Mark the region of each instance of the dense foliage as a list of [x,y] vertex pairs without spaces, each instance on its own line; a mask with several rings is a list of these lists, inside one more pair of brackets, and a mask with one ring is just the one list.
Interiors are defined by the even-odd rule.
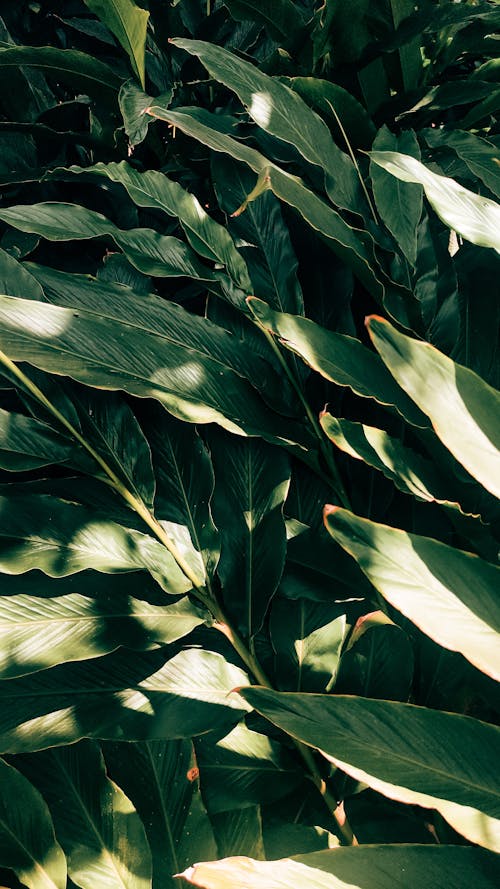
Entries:
[[500,224],[498,6],[488,0],[174,0],[50,0],[4,4],[0,28],[0,572],[0,883],[32,889],[159,889],[190,884],[208,889],[492,887],[498,885],[500,840],[499,634],[500,446],[499,276]]

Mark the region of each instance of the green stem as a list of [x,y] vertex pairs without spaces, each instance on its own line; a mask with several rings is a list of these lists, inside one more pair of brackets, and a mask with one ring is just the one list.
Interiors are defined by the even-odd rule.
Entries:
[[[0,361],[33,397],[37,399],[89,454],[103,471],[107,477],[108,483],[135,511],[170,553],[181,570],[193,585],[196,598],[211,611],[215,619],[215,627],[224,634],[232,646],[259,684],[272,689],[272,684],[266,675],[258,660],[229,622],[218,602],[206,592],[204,582],[193,571],[162,526],[151,513],[142,500],[128,489],[110,466],[56,407],[50,401],[41,390],[4,352],[0,350]],[[346,821],[343,825],[336,815],[336,803],[320,774],[310,749],[300,742],[292,738],[295,745],[308,769],[313,782],[323,797],[335,821],[339,835],[344,843],[350,845],[355,841]]]
[[319,423],[302,391],[300,386],[290,369],[275,340],[271,332],[256,320],[255,322],[263,332],[301,403],[319,443],[320,448],[331,475],[330,481],[341,501],[341,505],[349,509],[351,508],[350,502],[339,474],[329,443],[326,439]]

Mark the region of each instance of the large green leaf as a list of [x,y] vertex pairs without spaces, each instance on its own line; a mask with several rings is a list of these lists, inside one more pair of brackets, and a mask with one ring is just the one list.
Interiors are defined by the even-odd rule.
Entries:
[[0,497],[0,570],[8,574],[21,574],[36,568],[53,577],[63,577],[89,568],[108,573],[141,569],[149,570],[168,592],[175,594],[187,592],[191,585],[164,546],[148,535],[123,527],[94,510],[47,495],[17,493]]
[[0,248],[0,292],[5,294],[38,300],[43,300],[43,292],[39,284],[27,270],[24,265],[12,256],[6,251]]
[[129,56],[132,66],[138,75],[143,87],[145,87],[145,56],[146,34],[149,16],[149,12],[137,5],[131,0],[84,0],[89,9],[108,27],[118,40]]
[[107,101],[111,100],[116,104],[117,93],[121,83],[122,79],[112,67],[85,53],[78,50],[68,49],[62,49],[50,46],[12,46],[0,49],[0,68],[8,69],[14,67],[30,66],[36,68],[60,81],[89,93]]
[[[418,184],[403,182],[389,173],[372,160],[370,171],[376,207],[382,219],[410,264],[415,266],[417,254],[417,229],[422,211],[423,197],[422,187]],[[419,146],[413,130],[405,130],[398,136],[394,136],[387,127],[381,127],[373,143],[373,152],[398,151],[420,158]]]
[[150,115],[171,123],[184,132],[216,151],[224,153],[246,164],[259,175],[258,185],[246,200],[253,200],[269,188],[278,198],[297,210],[309,225],[325,237],[339,257],[348,263],[370,292],[382,299],[385,291],[378,274],[373,249],[373,242],[368,235],[349,226],[338,213],[321,198],[305,186],[301,179],[282,170],[257,151],[216,128],[217,118],[204,109],[192,108],[177,108],[173,111],[159,104],[154,104],[147,110]]
[[460,159],[466,164],[470,171],[484,183],[496,197],[500,199],[500,171],[498,163],[498,150],[492,143],[474,134],[457,130],[452,131],[437,129],[424,130],[426,142],[433,147],[441,147],[454,150]]
[[[70,167],[65,172],[77,174],[95,174],[120,184],[126,189],[130,197],[138,206],[161,210],[171,216],[178,217],[191,245],[196,252],[207,259],[224,265],[237,286],[247,293],[251,292],[250,283],[244,260],[239,253],[226,227],[215,221],[206,211],[195,196],[186,190],[178,183],[159,171],[147,170],[141,173],[128,164],[123,162],[106,164],[99,163],[87,168],[77,167]],[[60,171],[56,170],[53,175],[57,177]],[[145,120],[151,119],[145,116]]]
[[210,457],[196,429],[173,418],[162,409],[148,408],[144,424],[152,450],[156,482],[155,510],[157,518],[162,521],[173,522],[187,527],[195,550],[202,555],[207,584],[210,585],[220,553],[219,535],[212,518],[210,504],[214,486],[214,475]]
[[453,827],[472,841],[497,851],[500,847],[500,794],[495,777],[496,764],[500,755],[500,728],[469,717],[437,711],[408,704],[347,696],[286,693],[260,688],[241,689],[241,696],[276,725],[299,740],[321,750],[333,763],[353,777],[389,797],[402,802],[437,809]]
[[13,870],[21,882],[31,889],[66,889],[66,863],[63,852],[56,840],[50,815],[45,803],[33,786],[16,770],[0,759],[0,865]]
[[200,767],[203,796],[210,814],[237,809],[246,810],[249,805],[269,803],[289,793],[302,779],[301,772],[281,744],[265,735],[250,729],[242,722],[223,738],[215,742],[210,736],[197,738],[196,747],[197,760]]
[[399,179],[411,183],[417,183],[423,186],[428,200],[438,215],[446,225],[471,242],[482,246],[491,247],[500,253],[500,206],[494,201],[466,189],[450,178],[434,173],[418,160],[407,155],[391,151],[374,151],[370,153],[371,160]]
[[381,612],[373,612],[359,619],[351,635],[346,649],[343,653],[340,661],[335,688],[336,694],[352,694],[388,700],[407,701],[411,690],[414,670],[414,655],[411,641],[404,631]]
[[[209,357],[210,332],[218,341],[220,329],[206,321],[202,322],[171,303],[172,328],[164,334],[150,332],[149,325],[157,320],[145,321],[141,330],[133,317],[129,322],[122,302],[124,319],[116,318],[118,307],[107,312],[100,299],[98,310],[70,309],[32,301],[0,296],[0,348],[13,360],[26,361],[45,371],[67,375],[78,381],[98,388],[121,389],[131,394],[158,399],[175,415],[190,422],[218,422],[235,432],[284,438],[293,441],[311,443],[303,426],[270,410],[258,394],[252,383],[217,357]],[[258,356],[255,361],[256,373],[264,369],[264,386],[273,372]],[[183,334],[185,330],[194,334],[194,341],[186,343]],[[201,330],[206,331],[204,350],[199,347]],[[238,341],[234,341],[233,353],[239,349]]]
[[421,889],[423,883],[435,889],[451,884],[456,889],[469,889],[472,885],[478,889],[494,889],[497,883],[499,871],[497,858],[483,850],[453,846],[372,845],[355,848],[343,848],[295,856],[291,858],[264,862],[241,857],[228,858],[220,861],[196,864],[182,875],[190,884],[205,889],[234,889],[239,886],[249,889],[287,889],[293,887],[304,889],[386,889],[389,885],[394,889]]
[[75,453],[78,447],[56,432],[46,424],[18,413],[12,413],[0,409],[0,467],[5,470],[14,471],[29,470],[44,466],[68,462]]
[[199,58],[210,74],[236,93],[255,122],[268,133],[293,145],[305,160],[324,171],[328,195],[336,205],[361,214],[366,210],[357,172],[350,158],[336,146],[325,123],[303,100],[299,94],[261,71],[254,65],[238,57],[219,46],[201,41],[176,38],[173,43]]
[[165,652],[134,653],[122,650],[101,658],[78,663],[59,666],[27,676],[0,682],[0,748],[3,752],[20,753],[73,743],[85,737],[94,737],[111,740],[164,740],[187,738],[213,730],[228,731],[244,714],[245,702],[228,694],[235,687],[248,684],[248,675],[218,654],[193,648],[176,655],[165,663]]
[[262,818],[260,806],[249,806],[244,809],[237,809],[220,812],[211,816],[219,857],[230,855],[246,855],[259,859],[265,859],[262,829]]
[[261,627],[270,602],[281,577],[286,553],[286,532],[283,514],[283,505],[288,489],[290,477],[290,466],[285,453],[262,442],[249,439],[237,439],[221,432],[210,437],[211,452],[216,475],[216,484],[213,505],[214,519],[220,530],[221,540],[221,554],[218,566],[218,573],[222,581],[224,602],[228,612],[246,638],[251,639]]
[[500,568],[472,554],[427,537],[412,534],[358,517],[346,510],[326,506],[325,511],[325,522],[329,532],[356,560],[371,582],[389,602],[411,620],[425,633],[445,648],[460,652],[479,669],[496,679],[500,679],[500,606],[498,600],[498,586],[500,579]]
[[53,819],[56,833],[67,857],[69,875],[76,885],[86,889],[148,889],[151,885],[151,857],[143,825],[130,800],[107,776],[102,755],[96,743],[86,740],[64,748],[43,751],[34,756],[25,756],[20,759],[20,768],[45,798]]
[[430,419],[435,431],[443,443],[474,478],[495,496],[500,496],[500,393],[485,382],[474,372],[453,361],[428,343],[416,340],[398,332],[386,320],[372,316],[368,323],[368,329],[373,342],[383,361],[399,384]]
[[191,741],[185,740],[169,741],[157,740],[137,743],[105,742],[103,748],[107,767],[111,776],[131,799],[144,825],[151,850],[153,866],[153,889],[175,889],[179,883],[171,876],[191,863],[194,857],[202,856],[211,859],[216,858],[216,849],[211,825],[201,797],[197,765]]
[[152,229],[140,229],[122,230],[101,214],[77,204],[53,203],[47,202],[42,204],[13,206],[0,212],[0,219],[23,231],[36,233],[50,240],[61,241],[86,239],[98,237],[111,237],[122,250],[132,264],[143,273],[161,277],[184,276],[207,281],[214,280],[214,273],[209,267],[202,264],[189,246],[177,238],[160,234]]
[[310,320],[289,314],[273,311],[265,302],[253,297],[249,303],[252,312],[261,325],[278,337],[282,343],[305,360],[308,365],[336,384],[350,387],[357,395],[374,398],[382,404],[395,407],[403,417],[418,426],[427,426],[428,422],[425,417],[397,385],[375,355],[355,338],[327,330]]
[[376,129],[369,115],[361,103],[349,92],[337,83],[312,77],[300,77],[292,77],[286,81],[290,88],[299,94],[307,104],[320,113],[337,135],[337,139],[342,144],[346,141],[343,134],[339,129],[337,118],[338,118],[346,135],[353,147],[367,149],[371,146]]
[[[0,678],[5,679],[22,675],[70,661],[81,661],[108,653],[122,645],[133,649],[144,650],[173,642],[186,635],[203,622],[203,614],[185,597],[171,605],[154,605],[121,593],[119,582],[111,584],[108,596],[91,598],[74,591],[52,598],[34,595],[27,592],[37,585],[29,577],[26,581],[26,594],[0,596]],[[78,588],[77,578],[70,586]]]
[[346,616],[344,603],[332,605],[314,602],[307,599],[299,599],[293,603],[293,609],[289,600],[278,596],[271,605],[270,628],[271,639],[276,655],[276,677],[280,688],[284,690],[319,692],[331,690],[337,672],[341,650],[346,632]]
[[305,26],[305,22],[300,10],[292,0],[227,0],[226,5],[233,19],[244,22],[254,21],[265,26],[269,34],[282,45],[289,39],[293,39],[294,35],[298,35]]
[[[252,285],[252,293],[257,293],[274,308],[303,315],[303,297],[297,277],[297,259],[294,252],[288,228],[284,222],[279,202],[271,191],[265,191],[258,200],[249,204],[244,213],[229,220],[230,231],[248,245],[244,253]],[[233,213],[234,208],[242,205],[253,184],[253,177],[250,170],[226,157],[214,154],[212,169],[219,201],[222,209],[229,215]]]

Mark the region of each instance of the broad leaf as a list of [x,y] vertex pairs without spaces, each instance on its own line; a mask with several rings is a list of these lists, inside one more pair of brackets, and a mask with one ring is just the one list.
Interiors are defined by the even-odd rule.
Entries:
[[301,31],[305,25],[303,17],[293,0],[227,0],[226,5],[233,19],[244,22],[254,21],[264,25],[269,34],[281,45],[288,39]]
[[89,9],[105,24],[118,40],[129,56],[132,66],[138,75],[143,88],[145,87],[145,55],[146,33],[149,16],[149,12],[137,5],[131,0],[84,0]]
[[360,617],[349,639],[348,645],[340,660],[335,689],[335,694],[350,694],[389,700],[407,701],[411,692],[414,669],[414,655],[411,641],[404,631],[380,611]]
[[242,808],[245,812],[249,805],[273,802],[290,792],[302,779],[301,772],[283,746],[265,735],[249,729],[242,721],[227,735],[216,742],[208,736],[197,739],[196,746],[197,761],[200,767],[203,796],[210,814]]
[[[149,116],[145,114],[146,107],[149,107],[153,99],[138,86],[132,79],[121,85],[118,98],[120,110],[122,115],[125,131],[128,137],[131,148],[141,143],[146,137],[151,120]],[[161,98],[166,102],[172,99],[173,89]]]
[[493,201],[466,189],[450,178],[434,173],[413,157],[393,151],[374,151],[370,153],[371,160],[399,179],[411,183],[417,183],[423,186],[428,200],[433,208],[446,225],[471,242],[486,247],[491,247],[500,253],[500,206]]
[[3,249],[0,249],[0,292],[9,295],[38,300],[43,300],[43,292],[39,284],[27,270],[25,266]]
[[425,417],[414,405],[405,393],[396,385],[381,361],[357,339],[327,330],[308,319],[274,311],[265,302],[253,297],[249,303],[252,312],[260,324],[279,338],[284,345],[303,358],[308,365],[325,377],[338,385],[350,387],[358,396],[374,398],[382,404],[395,407],[403,417],[418,426],[427,426],[428,422]]
[[53,818],[56,834],[67,856],[69,877],[82,889],[93,889],[97,886],[107,889],[148,889],[151,885],[151,857],[143,825],[130,800],[107,776],[102,755],[96,743],[87,740],[58,750],[48,750],[20,758],[20,768],[44,796]]
[[249,806],[244,809],[237,809],[221,812],[211,816],[219,857],[230,855],[246,855],[259,859],[265,858],[262,830],[262,819],[260,806]]
[[[138,206],[161,210],[171,216],[178,217],[192,247],[200,255],[207,259],[225,266],[229,274],[237,286],[247,293],[252,292],[244,260],[238,252],[227,228],[214,220],[205,210],[195,196],[186,190],[182,186],[159,171],[150,170],[140,173],[127,163],[123,162],[106,164],[100,163],[87,168],[71,167],[65,172],[77,174],[96,174],[122,185],[127,191],[130,197]],[[151,119],[148,115],[144,115],[146,121]],[[57,169],[53,176],[58,176]]]
[[0,468],[15,472],[23,470],[31,470],[39,467],[68,462],[78,449],[78,446],[69,441],[46,424],[18,413],[12,413],[0,409]]
[[339,257],[348,263],[370,292],[382,299],[385,291],[377,272],[371,238],[364,233],[350,227],[336,211],[312,191],[297,177],[286,173],[253,148],[216,129],[215,125],[217,118],[203,109],[191,108],[178,108],[174,111],[155,103],[148,111],[150,115],[174,124],[182,131],[216,151],[228,154],[236,160],[243,162],[260,175],[255,190],[246,197],[249,202],[269,188],[278,198],[297,210],[309,225],[325,237]]
[[389,876],[392,889],[421,889],[424,873],[426,886],[442,887],[446,881],[456,889],[470,889],[471,884],[480,889],[495,889],[499,873],[497,858],[483,850],[453,846],[422,846],[374,845],[351,849],[344,848],[295,856],[291,858],[264,862],[240,857],[228,858],[221,861],[196,864],[182,875],[190,884],[205,889],[234,889],[237,885],[250,889],[285,889],[293,886],[302,889],[350,889],[354,886],[364,889],[387,889]]
[[190,737],[213,730],[228,731],[244,715],[245,703],[228,693],[234,688],[248,683],[248,675],[216,653],[193,648],[176,655],[165,663],[164,652],[136,653],[120,651],[105,657],[79,663],[60,666],[24,677],[0,682],[0,748],[3,752],[20,753],[73,743],[85,737],[94,737],[110,740],[167,740]]
[[103,748],[106,764],[111,776],[131,799],[144,825],[152,854],[153,874],[153,889],[175,889],[179,883],[172,877],[199,855],[212,859],[216,857],[216,849],[211,825],[201,797],[198,775],[198,769],[191,741],[185,740],[169,741],[158,740],[139,743],[105,742]]
[[23,231],[36,233],[50,240],[61,241],[86,239],[98,237],[111,237],[135,267],[146,274],[162,277],[172,277],[184,276],[207,281],[214,280],[214,272],[200,262],[192,250],[183,242],[176,237],[163,235],[152,229],[138,229],[122,230],[101,214],[76,204],[53,203],[47,202],[42,204],[12,206],[8,209],[0,211],[0,218]]
[[111,101],[116,105],[116,95],[121,83],[122,79],[112,67],[85,53],[78,50],[68,49],[62,49],[50,46],[12,46],[0,49],[0,68],[8,69],[14,67],[28,66],[37,68],[60,82],[64,82],[73,87],[87,91],[90,95],[97,95],[102,100]]
[[290,600],[280,597],[272,603],[270,622],[271,639],[276,655],[276,676],[279,687],[283,690],[317,692],[330,691],[334,684],[339,662],[340,654],[346,631],[346,621],[345,606],[341,603],[332,606],[303,599],[298,599],[291,608]]
[[[410,264],[415,266],[417,254],[417,228],[422,211],[423,197],[422,187],[418,184],[402,182],[372,160],[370,171],[376,207],[382,219]],[[373,152],[400,151],[420,159],[420,149],[415,135],[412,130],[403,131],[399,136],[394,136],[385,125],[378,133],[373,143]]]
[[171,594],[179,594],[187,591],[191,585],[164,546],[153,538],[115,523],[94,510],[47,495],[24,495],[19,493],[0,497],[0,570],[8,574],[21,574],[36,568],[53,577],[63,577],[89,568],[108,573],[133,570],[139,568],[149,570]]
[[473,175],[478,177],[490,190],[500,200],[500,170],[498,164],[498,151],[492,143],[476,135],[458,130],[445,132],[440,129],[429,129],[424,131],[426,142],[433,147],[441,147],[454,150],[458,156],[467,166]]
[[[204,622],[203,614],[186,597],[171,605],[156,605],[121,594],[119,582],[111,584],[108,596],[93,598],[73,592],[51,598],[27,594],[0,596],[0,678],[5,679],[31,673],[69,661],[81,661],[111,652],[121,645],[138,650],[145,650],[176,641]],[[26,590],[37,587],[31,578],[26,580]],[[78,578],[70,586],[78,589]]]
[[31,889],[66,889],[66,863],[63,852],[55,838],[53,825],[46,805],[40,795],[24,776],[0,759],[0,864],[14,871],[21,882]]
[[[111,307],[108,313],[100,301],[98,310],[74,310],[32,301],[0,296],[0,348],[13,360],[26,361],[45,371],[67,375],[78,381],[98,388],[119,389],[144,398],[151,397],[161,402],[175,415],[190,422],[219,422],[231,430],[301,441],[306,434],[301,424],[278,415],[266,406],[251,383],[218,357],[207,355],[210,332],[219,340],[219,328],[192,316],[171,304],[173,326],[166,334],[150,332],[148,319],[139,330],[137,321],[117,318]],[[182,328],[194,334],[194,340],[186,345]],[[206,331],[204,348],[199,348],[201,330]],[[257,369],[267,367],[260,358],[256,361]],[[274,372],[268,367],[264,385]],[[234,341],[233,352],[238,350],[238,343]],[[174,316],[179,320],[181,327],[175,324]]]
[[469,717],[437,711],[408,704],[337,695],[318,695],[275,692],[264,688],[241,689],[241,696],[276,725],[299,740],[321,750],[337,767],[390,798],[414,805],[437,809],[453,827],[472,841],[496,851],[500,849],[500,795],[494,773],[500,750],[500,728]]
[[216,484],[213,505],[214,519],[220,530],[221,540],[221,554],[218,566],[218,573],[222,581],[224,602],[228,612],[246,638],[251,639],[260,629],[269,605],[281,577],[286,554],[286,532],[283,514],[283,504],[288,490],[290,475],[289,463],[284,453],[262,442],[253,440],[232,438],[221,432],[209,438],[216,476]]
[[425,633],[445,648],[460,652],[479,669],[496,679],[500,679],[500,609],[497,592],[500,579],[500,568],[472,554],[444,544],[431,538],[408,533],[358,517],[346,510],[326,506],[325,511],[325,522],[329,532],[356,560],[376,589],[396,608],[412,621]]
[[305,160],[324,171],[328,195],[336,205],[361,214],[366,209],[356,170],[350,158],[335,145],[325,123],[303,100],[298,93],[260,71],[258,67],[239,58],[225,49],[214,44],[178,38],[171,42],[197,56],[212,76],[236,92],[252,119],[266,132],[293,145]]
[[443,443],[463,466],[489,491],[496,496],[500,496],[500,393],[482,380],[476,373],[454,362],[431,345],[399,333],[385,320],[372,316],[368,323],[368,329],[376,348],[385,364],[399,384],[430,419],[435,431]]
[[291,77],[287,82],[291,89],[298,93],[304,100],[309,105],[320,113],[335,133],[340,144],[344,146],[345,138],[338,124],[338,119],[350,143],[355,147],[367,149],[371,146],[376,129],[369,115],[361,103],[349,92],[337,83],[312,77]]

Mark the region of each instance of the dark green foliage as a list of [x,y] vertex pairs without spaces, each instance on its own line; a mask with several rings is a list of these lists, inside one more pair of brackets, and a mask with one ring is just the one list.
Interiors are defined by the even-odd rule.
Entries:
[[0,33],[0,602],[0,883],[11,889],[171,889],[182,882],[210,889],[296,889],[494,887],[499,879],[500,804],[494,776],[500,756],[499,693],[500,360],[498,351],[500,218],[497,39],[500,15],[496,2],[437,0],[208,0],[74,0],[3,5]]

